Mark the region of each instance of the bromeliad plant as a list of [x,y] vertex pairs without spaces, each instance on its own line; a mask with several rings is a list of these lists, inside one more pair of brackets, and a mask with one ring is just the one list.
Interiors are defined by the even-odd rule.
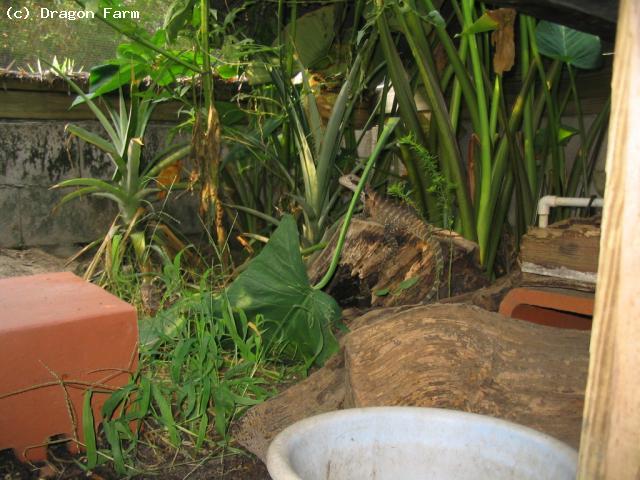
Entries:
[[[99,248],[85,275],[90,278],[103,258],[106,262],[105,274],[116,273],[130,245],[143,272],[148,272],[148,237],[165,246],[178,240],[162,222],[152,222],[152,201],[161,189],[152,182],[164,168],[175,163],[190,152],[190,146],[177,144],[167,149],[146,165],[143,160],[144,136],[154,106],[150,91],[139,93],[132,84],[128,108],[123,93],[120,89],[117,109],[107,105],[102,109],[92,100],[67,76],[59,72],[86,103],[93,113],[106,133],[107,139],[76,125],[67,125],[68,132],[94,146],[106,154],[112,162],[114,168],[111,181],[94,178],[78,178],[63,181],[51,188],[76,188],[61,199],[56,208],[82,196],[95,196],[109,199],[118,206],[118,215],[102,240],[97,240],[87,247],[82,252],[99,244]],[[173,244],[173,251],[180,251],[185,245]],[[145,231],[152,224],[153,228],[149,236]]]

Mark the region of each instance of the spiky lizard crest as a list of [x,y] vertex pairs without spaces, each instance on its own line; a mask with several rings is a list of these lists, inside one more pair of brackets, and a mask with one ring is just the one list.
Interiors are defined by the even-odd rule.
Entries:
[[[361,200],[363,201],[365,213],[375,221],[383,225],[386,231],[396,234],[406,234],[414,236],[421,240],[434,255],[436,266],[436,276],[433,287],[424,302],[428,301],[439,291],[440,277],[444,267],[443,255],[441,245],[433,236],[433,227],[424,221],[416,211],[410,206],[394,200],[388,199],[377,193],[367,184],[361,194]],[[340,177],[339,183],[346,188],[355,192],[360,179],[356,174],[349,174]]]

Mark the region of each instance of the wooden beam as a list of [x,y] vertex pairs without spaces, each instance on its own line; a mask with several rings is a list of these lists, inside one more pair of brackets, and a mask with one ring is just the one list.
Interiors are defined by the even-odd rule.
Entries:
[[640,282],[638,278],[640,271],[640,4],[637,0],[621,0],[614,60],[612,106],[606,167],[607,179],[603,218],[593,335],[591,342],[590,365],[582,432],[578,478],[586,480],[602,479],[633,480],[640,478]]
[[578,30],[598,35],[605,41],[614,41],[616,26],[616,14],[618,7],[618,0],[489,0],[490,5],[515,8],[518,12],[542,19],[565,25]]

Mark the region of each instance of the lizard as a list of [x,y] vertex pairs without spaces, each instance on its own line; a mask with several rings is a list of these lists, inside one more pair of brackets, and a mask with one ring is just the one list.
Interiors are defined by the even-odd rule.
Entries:
[[[361,194],[360,200],[364,203],[364,213],[374,221],[383,225],[386,233],[394,235],[401,234],[412,235],[424,243],[427,249],[433,251],[436,267],[436,273],[433,287],[423,301],[423,303],[429,302],[439,290],[444,264],[442,248],[438,240],[433,235],[434,227],[423,220],[421,216],[409,205],[388,198],[376,192],[367,184]],[[353,173],[339,177],[339,184],[355,193],[360,178]]]

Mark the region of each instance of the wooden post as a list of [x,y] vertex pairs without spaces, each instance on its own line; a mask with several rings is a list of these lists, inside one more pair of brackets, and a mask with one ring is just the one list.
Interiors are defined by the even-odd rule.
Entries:
[[618,21],[612,87],[612,106],[606,167],[607,179],[593,332],[591,342],[589,371],[581,441],[578,479],[640,480],[640,3],[636,0],[621,0]]

